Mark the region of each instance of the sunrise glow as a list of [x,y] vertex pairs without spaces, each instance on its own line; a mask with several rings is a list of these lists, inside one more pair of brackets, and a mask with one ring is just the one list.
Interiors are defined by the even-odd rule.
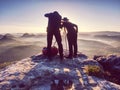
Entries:
[[9,33],[9,32],[13,33],[20,32],[24,32],[37,33],[46,32],[46,30],[48,19],[44,17],[44,14],[47,13],[55,11],[58,11],[61,15],[63,17],[68,17],[70,21],[78,25],[79,29],[79,32],[84,32],[103,31],[120,31],[120,1],[118,0],[102,0],[98,1],[94,0],[81,0],[67,1],[60,0],[62,1],[46,0],[43,1],[39,0],[35,0],[37,1],[31,0],[10,0],[4,1],[6,0],[0,0],[0,33]]

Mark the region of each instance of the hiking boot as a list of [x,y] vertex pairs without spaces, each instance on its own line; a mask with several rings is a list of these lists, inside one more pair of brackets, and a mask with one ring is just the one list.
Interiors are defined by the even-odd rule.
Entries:
[[63,55],[60,55],[60,60],[63,60]]
[[75,58],[79,57],[77,55],[73,55],[74,59]]
[[63,56],[60,56],[60,59],[63,60]]
[[65,57],[68,59],[73,59],[73,57],[69,55],[70,56]]

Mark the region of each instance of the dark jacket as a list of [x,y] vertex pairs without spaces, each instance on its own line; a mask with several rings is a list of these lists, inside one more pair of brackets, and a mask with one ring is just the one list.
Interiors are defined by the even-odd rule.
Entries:
[[63,28],[64,26],[67,30],[69,36],[70,35],[77,34],[78,30],[78,29],[77,25],[70,22],[64,22],[63,24]]
[[61,22],[61,15],[60,17],[59,13],[55,12],[53,13],[51,13],[45,14],[45,17],[48,17],[48,25],[47,29],[48,31],[52,31],[59,30]]

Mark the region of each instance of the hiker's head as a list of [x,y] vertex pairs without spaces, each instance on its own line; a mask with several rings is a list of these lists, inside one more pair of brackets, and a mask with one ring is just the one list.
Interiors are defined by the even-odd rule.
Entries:
[[52,13],[57,14],[58,14],[58,11],[55,11]]
[[58,15],[60,14],[56,11],[54,11],[53,13],[54,15]]
[[62,20],[65,22],[68,22],[70,20],[66,17],[65,16]]

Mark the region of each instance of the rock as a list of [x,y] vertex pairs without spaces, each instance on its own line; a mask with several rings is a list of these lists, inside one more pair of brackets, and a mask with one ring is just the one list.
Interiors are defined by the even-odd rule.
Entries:
[[79,52],[78,57],[86,59],[88,58],[85,54],[81,53],[80,54]]
[[120,79],[120,76],[119,78],[120,74],[120,56],[114,55],[110,55],[106,56],[96,56],[93,58],[97,61],[103,66],[104,70],[109,71],[112,77],[113,75],[115,79],[116,78],[118,81],[119,83]]
[[109,55],[109,56],[104,57],[106,56],[97,56],[99,57],[95,56],[94,55],[94,59],[100,63],[104,68],[105,69],[111,71],[111,69],[114,73],[114,71],[118,71],[119,73],[120,69],[120,56],[113,55]]
[[81,63],[85,66],[86,65],[93,65],[94,66],[95,65],[100,67],[103,68],[97,61],[91,59],[87,59],[85,60]]
[[[89,77],[84,71],[82,68],[82,66],[87,65],[98,65],[100,64],[96,61],[87,59],[87,60],[82,58],[81,56],[76,57],[78,58],[68,59],[64,59],[64,60],[61,64],[58,56],[53,57],[53,60],[48,62],[45,59],[47,58],[42,55],[38,55],[36,56],[32,56],[31,58],[27,58],[17,62],[5,68],[0,71],[0,90],[51,90],[51,88],[53,88],[51,84],[52,81],[57,81],[56,84],[55,82],[57,90],[58,90],[59,86],[61,85],[62,88],[77,90],[76,88],[82,89],[89,88],[98,87],[101,89],[99,86],[99,81],[94,80],[94,83],[93,81],[94,77],[91,76],[91,80]],[[111,83],[103,79],[100,81],[103,81],[107,83],[112,87],[120,89],[120,87],[117,85],[112,86]],[[100,85],[105,87],[105,88],[102,88],[102,90],[104,90],[107,88],[104,85]],[[38,60],[36,63],[36,59],[39,59],[39,63]],[[100,78],[96,79],[99,80],[99,79]],[[61,81],[62,83],[62,84],[60,83]],[[93,90],[95,90],[94,88]],[[77,87],[78,86],[80,87]]]
[[88,59],[86,61],[85,59],[82,63],[83,65],[83,69],[85,69],[85,72],[89,74],[90,75],[91,75],[103,78],[104,76],[104,70],[102,66],[103,65],[100,65],[97,61]]

